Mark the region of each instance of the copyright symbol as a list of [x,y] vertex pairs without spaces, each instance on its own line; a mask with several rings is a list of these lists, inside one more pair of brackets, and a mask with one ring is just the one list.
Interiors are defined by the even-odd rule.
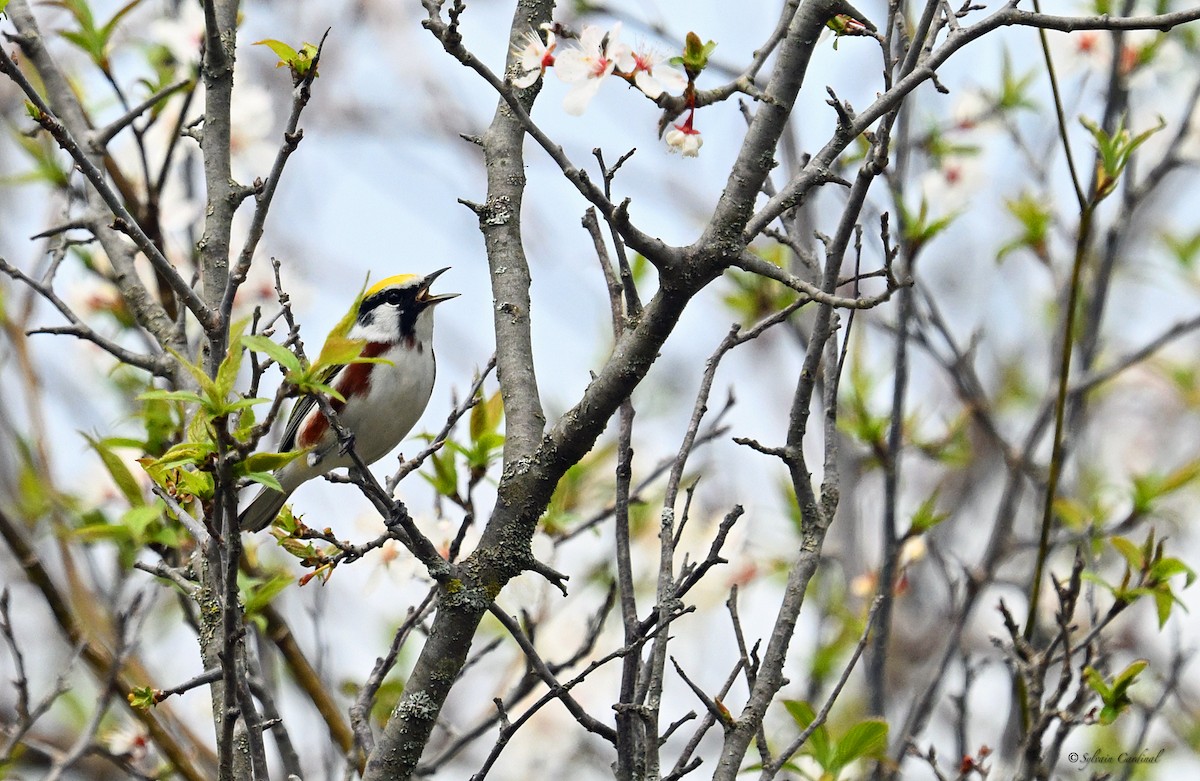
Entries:
[[1079,760],[1079,756],[1077,752],[1072,752],[1068,754],[1068,760],[1073,763],[1077,762]]

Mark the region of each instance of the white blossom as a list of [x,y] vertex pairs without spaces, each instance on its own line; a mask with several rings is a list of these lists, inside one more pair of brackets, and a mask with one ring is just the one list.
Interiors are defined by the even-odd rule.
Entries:
[[617,69],[627,72],[634,70],[635,64],[630,48],[618,41],[622,24],[616,23],[610,32],[595,26],[584,26],[578,45],[566,48],[556,59],[555,72],[562,81],[572,86],[564,99],[564,109],[570,114],[578,116],[582,114],[599,89],[602,81]]
[[673,125],[671,129],[666,132],[664,139],[668,145],[669,151],[679,153],[686,157],[697,157],[703,142],[700,132],[693,127],[693,112],[684,123]]
[[631,55],[634,61],[633,73],[636,86],[651,99],[658,98],[664,91],[673,92],[681,92],[686,88],[688,81],[684,73],[674,68],[662,64],[664,58],[656,51],[646,49],[639,52],[635,51]]
[[528,31],[523,37],[524,45],[513,48],[517,61],[516,66],[520,74],[512,79],[512,84],[519,88],[526,88],[532,85],[545,73],[545,69],[555,63],[554,51],[557,45],[556,37],[548,25],[541,25],[547,39],[543,42],[541,35],[535,30]]

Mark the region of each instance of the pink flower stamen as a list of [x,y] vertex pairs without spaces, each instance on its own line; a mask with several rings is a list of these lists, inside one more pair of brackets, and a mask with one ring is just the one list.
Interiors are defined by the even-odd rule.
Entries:
[[695,107],[692,107],[683,123],[673,124],[671,129],[666,134],[664,139],[668,146],[670,151],[679,153],[686,157],[697,157],[704,140],[699,131],[694,128]]
[[674,125],[674,127],[684,134],[691,135],[698,135],[700,131],[694,130],[693,123],[695,112],[695,108],[692,108],[689,113],[686,119],[683,123]]

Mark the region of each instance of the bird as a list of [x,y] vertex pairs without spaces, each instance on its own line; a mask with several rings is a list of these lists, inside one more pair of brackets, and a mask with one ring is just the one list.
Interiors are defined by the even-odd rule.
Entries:
[[[459,293],[431,294],[430,286],[448,267],[425,275],[403,274],[385,278],[365,291],[347,338],[366,342],[360,357],[383,360],[332,366],[321,382],[335,389],[345,400],[329,398],[338,421],[353,437],[352,448],[363,463],[370,464],[385,456],[405,438],[425,410],[432,393],[437,367],[432,343],[434,307],[441,302],[457,297]],[[307,450],[274,473],[283,491],[265,485],[239,515],[240,530],[255,533],[271,525],[297,486],[337,468],[351,466],[354,462],[312,394],[301,396],[287,420],[279,451]]]

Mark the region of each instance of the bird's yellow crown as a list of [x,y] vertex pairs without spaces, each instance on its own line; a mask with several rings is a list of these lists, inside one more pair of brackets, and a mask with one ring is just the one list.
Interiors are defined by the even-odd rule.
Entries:
[[402,274],[385,278],[375,284],[366,291],[365,297],[368,297],[388,288],[402,286],[414,280],[420,278],[415,274]]

